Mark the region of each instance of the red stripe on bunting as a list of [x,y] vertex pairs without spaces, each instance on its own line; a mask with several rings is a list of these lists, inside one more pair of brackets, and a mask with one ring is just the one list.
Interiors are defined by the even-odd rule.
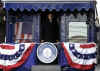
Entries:
[[74,63],[70,57],[70,56],[67,50],[66,51],[66,46],[65,48],[64,43],[62,43],[62,47],[64,48],[64,52],[67,60],[68,60],[69,65],[74,68],[82,70],[88,70],[93,68],[94,64],[90,65],[83,65],[75,63]]
[[80,48],[92,48],[96,46],[96,44],[94,43],[90,44],[86,44],[80,45]]
[[31,53],[34,46],[34,43],[32,43],[27,50],[23,55],[23,56],[20,61],[19,61],[15,64],[14,65],[4,66],[0,65],[0,69],[3,69],[3,71],[11,71],[11,69],[21,66],[27,59],[30,54]]
[[6,45],[0,44],[0,48],[10,50],[14,49],[15,47],[11,45]]

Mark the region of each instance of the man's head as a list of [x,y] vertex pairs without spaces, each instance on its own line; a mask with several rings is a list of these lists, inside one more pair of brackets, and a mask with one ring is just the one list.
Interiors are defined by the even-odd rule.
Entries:
[[53,15],[51,14],[53,13],[49,13],[48,15],[48,19],[51,20],[52,20]]

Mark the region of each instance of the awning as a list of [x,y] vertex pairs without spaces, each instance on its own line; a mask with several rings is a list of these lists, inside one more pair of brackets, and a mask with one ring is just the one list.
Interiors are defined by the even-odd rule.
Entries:
[[92,1],[88,2],[74,2],[76,3],[72,2],[60,2],[62,3],[58,2],[55,2],[51,3],[53,2],[49,3],[50,2],[46,3],[25,3],[27,2],[23,3],[19,3],[15,2],[13,3],[11,2],[5,3],[5,8],[8,10],[12,8],[14,10],[20,9],[22,11],[25,9],[29,10],[34,9],[36,11],[40,9],[43,11],[45,11],[47,9],[51,11],[54,9],[56,9],[56,11],[58,11],[62,9],[65,11],[68,9],[70,9],[72,12],[75,8],[76,9],[80,10],[83,9],[87,10],[91,8],[94,9],[95,7],[95,3],[92,2],[94,1],[90,2]]

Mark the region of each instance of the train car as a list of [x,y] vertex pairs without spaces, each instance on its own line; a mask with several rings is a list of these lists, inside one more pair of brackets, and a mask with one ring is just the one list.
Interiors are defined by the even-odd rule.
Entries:
[[97,36],[99,31],[97,22],[96,1],[94,0],[65,0],[59,1],[61,0],[50,0],[52,1],[46,0],[5,0],[4,3],[4,7],[6,11],[6,43],[2,44],[0,44],[1,48],[0,61],[0,68],[4,70],[5,71],[47,71],[55,71],[53,70],[60,71],[93,71],[95,70],[95,66],[97,62],[96,58],[97,56],[97,52],[96,50],[98,46],[97,45],[98,40]]
[[[96,33],[94,29],[95,25],[96,24],[91,25],[92,26],[90,30],[90,25],[87,25],[91,22],[91,23],[95,23],[95,9],[96,9],[95,5],[95,1],[76,1],[78,0],[74,1],[73,0],[71,1],[61,1],[61,4],[60,1],[56,1],[58,2],[53,1],[49,2],[50,1],[44,1],[40,2],[38,1],[31,3],[31,0],[28,4],[27,1],[18,2],[14,1],[10,2],[8,1],[5,6],[7,7],[7,23],[10,23],[10,25],[8,24],[9,27],[7,29],[7,42],[15,42],[17,43],[22,42],[26,42],[23,40],[27,40],[29,38],[29,41],[40,42],[43,40],[43,41],[52,42],[56,42],[56,41],[60,42],[64,41],[65,42],[71,41],[78,38],[80,41],[81,39],[84,40],[86,42],[92,42],[96,40],[96,35],[93,35]],[[16,31],[16,28],[19,23],[26,23],[22,25],[26,25],[28,29],[30,26],[30,29],[25,31],[26,27],[22,28],[22,26],[20,30],[17,29]],[[53,28],[48,28],[50,27],[49,23],[56,23],[50,26]],[[78,31],[76,28],[78,27],[78,28],[82,28],[82,30]],[[78,25],[76,27],[74,23],[78,23]],[[75,26],[75,30],[74,31],[72,27]],[[81,26],[80,23],[84,24],[84,26]],[[73,35],[73,32],[75,31],[75,35]],[[80,34],[83,30],[84,30],[84,32]],[[85,27],[85,30],[83,28],[81,27]],[[29,22],[30,24],[30,25],[28,24]],[[16,36],[19,35],[19,37]],[[18,32],[21,31],[20,33]],[[50,32],[50,36],[49,34]],[[29,37],[27,37],[28,35]],[[51,21],[53,22],[50,22]],[[14,23],[16,24],[13,24]],[[69,24],[70,23],[72,24]],[[55,27],[52,27],[53,26]],[[91,31],[93,32],[90,32]],[[78,32],[80,33],[77,33]]]

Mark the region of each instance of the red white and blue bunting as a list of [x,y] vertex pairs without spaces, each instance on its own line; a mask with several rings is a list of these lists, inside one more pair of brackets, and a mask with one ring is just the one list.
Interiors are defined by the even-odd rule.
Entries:
[[4,70],[5,71],[9,71],[14,68],[18,67],[24,63],[27,59],[31,52],[34,45],[34,43],[21,43],[19,44],[0,44],[0,68]]
[[85,43],[87,44],[83,43],[85,44],[75,43],[64,43],[63,41],[62,46],[64,48],[64,52],[69,64],[72,68],[74,68],[82,70],[88,70],[92,68],[93,68],[93,67],[96,62],[96,44],[94,43]]
[[[66,59],[68,63],[68,65],[69,65],[73,68],[81,70],[88,70],[93,68],[95,63],[96,63],[96,44],[94,43],[83,43],[85,44],[77,43],[69,43],[63,42],[62,45],[63,48],[62,49],[64,48],[64,54],[60,54],[60,53],[58,54],[63,55],[67,56],[64,58],[60,58],[62,59]],[[28,61],[27,60],[29,57],[34,55],[35,53],[36,54],[36,52],[37,49],[39,45],[38,46],[36,42],[36,44],[34,43],[20,43],[18,44],[0,44],[0,69],[3,69],[5,71],[10,71],[12,69],[16,68],[21,67],[22,64],[26,64],[24,63]],[[35,60],[36,56],[36,55],[35,56],[30,58],[30,62],[32,62],[32,60]],[[30,69],[32,65],[31,63],[30,63],[27,64],[30,65]],[[35,51],[34,53],[30,53],[34,51],[31,50],[34,50]],[[50,46],[48,47],[47,45],[48,49]],[[45,47],[44,45],[43,47]],[[58,45],[57,47],[59,47]],[[59,59],[59,55],[58,56]]]

